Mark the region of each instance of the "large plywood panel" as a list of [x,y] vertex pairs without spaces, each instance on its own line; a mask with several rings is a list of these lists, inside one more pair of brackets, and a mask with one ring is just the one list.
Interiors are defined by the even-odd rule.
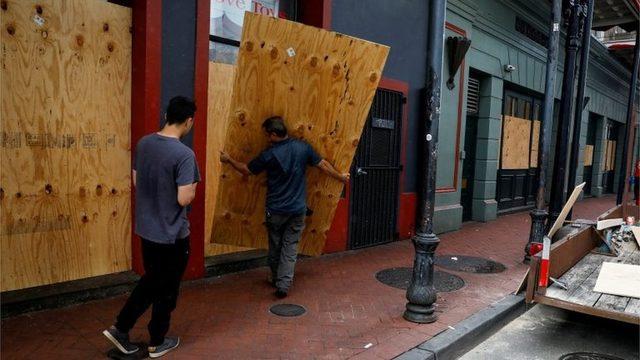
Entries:
[[501,157],[501,169],[525,169],[529,168],[530,135],[531,133],[531,120],[524,119],[512,116],[503,116],[502,154]]
[[1,71],[2,103],[0,130],[2,135],[0,188],[2,211],[0,229],[2,265],[2,291],[17,289],[122,271],[130,269],[131,212],[130,207],[130,159],[131,9],[95,0],[48,0],[38,1],[16,0],[4,2],[1,17],[2,67]]
[[537,168],[539,159],[539,146],[540,126],[541,122],[534,119],[533,124],[533,131],[531,137],[531,145],[530,164],[530,168]]
[[584,149],[584,156],[583,165],[586,166],[591,166],[593,165],[593,161],[594,145],[586,145]]
[[[284,117],[292,135],[307,141],[342,173],[349,170],[389,49],[388,47],[289,21],[246,13],[238,61],[238,68],[230,110],[229,128],[226,134],[225,149],[235,158],[241,161],[249,161],[268,145],[263,133],[260,125],[266,117],[279,114]],[[264,175],[254,178],[243,178],[229,167],[224,167],[221,176],[213,228],[212,242],[260,248],[268,247],[264,225],[265,180]],[[299,250],[305,254],[316,255],[321,253],[343,186],[340,182],[319,173],[315,168],[308,172],[308,203],[315,213],[307,219],[307,226]]]
[[211,256],[240,251],[249,249],[231,245],[211,243],[211,239],[214,213],[217,199],[219,179],[222,168],[221,162],[217,161],[220,152],[223,148],[229,117],[229,109],[232,97],[234,77],[236,72],[236,66],[226,64],[210,62],[209,67],[208,98],[207,137],[207,157],[210,161],[207,165],[206,173],[205,206],[205,256]]

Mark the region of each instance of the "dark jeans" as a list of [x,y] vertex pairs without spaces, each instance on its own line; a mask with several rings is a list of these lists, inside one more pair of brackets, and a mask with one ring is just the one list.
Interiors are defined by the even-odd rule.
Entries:
[[305,226],[305,215],[289,215],[271,214],[267,213],[266,220],[266,225],[268,232],[269,244],[268,259],[268,263],[271,269],[273,278],[278,289],[288,290],[292,284],[293,280],[295,264],[297,259],[297,250],[298,244]]
[[179,291],[180,281],[185,270],[189,256],[189,237],[182,239],[176,240],[175,244],[161,244],[142,239],[142,253],[145,272],[134,289],[117,318],[116,327],[120,332],[128,332],[134,325],[139,317],[152,305],[152,317],[147,327],[150,334],[150,346],[157,346],[163,343],[166,334],[169,328],[171,313],[175,308]]

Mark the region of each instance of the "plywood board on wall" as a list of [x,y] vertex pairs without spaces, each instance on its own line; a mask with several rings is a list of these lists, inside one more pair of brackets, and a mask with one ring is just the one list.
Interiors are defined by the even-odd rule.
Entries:
[[[284,117],[291,135],[308,141],[320,155],[335,165],[340,172],[348,172],[389,51],[388,47],[290,21],[246,13],[230,112],[229,125],[225,139],[225,148],[235,159],[248,162],[268,145],[261,128],[262,121],[269,116],[279,115]],[[264,205],[266,189],[264,175],[245,179],[227,166],[222,171],[214,220],[212,242],[260,248],[268,247],[264,225]],[[307,219],[307,224],[299,249],[304,254],[316,255],[321,254],[343,186],[340,182],[319,173],[316,168],[308,171],[308,203],[315,213]]]
[[236,71],[236,66],[226,64],[210,62],[209,67],[208,94],[207,139],[207,158],[209,162],[207,166],[205,197],[205,256],[211,256],[247,250],[247,248],[230,245],[211,243],[211,239],[214,214],[218,191],[219,177],[223,165],[218,161],[220,152],[223,148],[223,144],[226,133],[229,116],[229,110],[233,89],[234,78]]
[[530,168],[538,168],[539,155],[540,127],[541,122],[537,120],[533,120],[533,131],[531,137],[531,145],[530,164]]
[[528,169],[530,164],[529,160],[531,125],[531,120],[524,119],[512,116],[505,116],[503,118],[502,152],[501,159],[501,169]]
[[593,159],[594,145],[586,145],[584,149],[584,166],[592,166],[593,164]]
[[0,235],[2,263],[2,291],[24,288],[122,271],[130,269],[131,216],[130,205],[130,167],[131,9],[97,0],[8,0],[1,11],[2,46],[1,91],[2,107],[0,125],[2,140],[0,151],[1,166],[0,183],[1,210]]

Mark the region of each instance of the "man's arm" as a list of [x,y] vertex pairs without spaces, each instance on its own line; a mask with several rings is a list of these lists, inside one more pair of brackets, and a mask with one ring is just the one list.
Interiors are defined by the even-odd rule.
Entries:
[[334,166],[324,159],[323,159],[315,166],[317,167],[325,173],[334,178],[344,183],[348,183],[350,179],[350,174],[348,173],[340,174],[334,167]]
[[196,189],[197,183],[193,183],[188,185],[178,186],[178,192],[177,199],[180,206],[184,207],[188,205],[195,199],[196,193]]
[[222,163],[226,163],[231,165],[235,170],[246,176],[253,175],[251,171],[249,169],[246,163],[241,162],[237,161],[229,156],[226,152],[222,151],[220,153],[220,160]]

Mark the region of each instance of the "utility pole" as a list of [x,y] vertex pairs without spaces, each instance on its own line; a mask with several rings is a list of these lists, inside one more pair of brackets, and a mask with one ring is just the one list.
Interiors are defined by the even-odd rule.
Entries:
[[[579,156],[581,128],[584,105],[584,99],[589,60],[591,32],[594,8],[594,0],[588,0],[586,20],[582,32],[582,44],[580,64],[580,73],[579,73],[576,103],[574,115],[574,124],[573,128],[568,181],[568,191],[576,186],[576,175],[579,164]],[[571,209],[566,219],[571,219],[572,213]]]
[[618,205],[622,203],[623,195],[627,181],[627,156],[629,152],[628,146],[629,142],[629,138],[632,134],[633,130],[635,126],[634,121],[635,118],[634,113],[634,105],[636,101],[637,94],[636,90],[638,83],[638,75],[640,64],[640,29],[636,25],[636,37],[635,42],[633,67],[630,82],[629,96],[627,108],[625,137],[622,158],[622,167],[620,177],[616,202]]
[[552,185],[551,190],[550,215],[548,224],[552,224],[557,218],[566,200],[567,154],[569,150],[569,131],[571,123],[572,113],[572,107],[574,95],[577,55],[581,29],[580,24],[584,8],[583,2],[578,0],[569,0],[569,5],[567,9],[569,16],[568,31],[567,33],[563,80],[558,129],[556,141],[555,156]]
[[551,12],[551,22],[549,28],[549,41],[547,51],[547,60],[545,90],[542,117],[542,123],[539,148],[540,148],[539,162],[538,187],[536,193],[536,207],[530,214],[532,221],[529,240],[525,248],[525,253],[524,262],[529,261],[531,242],[542,242],[545,230],[545,221],[548,215],[545,202],[546,176],[548,164],[553,121],[553,111],[555,95],[555,89],[557,70],[562,4],[562,0],[553,0]]
[[419,195],[418,214],[415,235],[412,240],[415,248],[415,254],[412,278],[406,294],[407,302],[405,311],[403,316],[406,320],[417,323],[431,323],[437,320],[437,316],[434,312],[434,304],[437,298],[437,294],[433,284],[434,276],[434,253],[440,241],[433,231],[433,221],[436,187],[436,175],[438,127],[440,115],[443,53],[446,4],[446,0],[431,0],[429,4],[427,64],[427,81],[426,118],[422,140],[422,176]]

